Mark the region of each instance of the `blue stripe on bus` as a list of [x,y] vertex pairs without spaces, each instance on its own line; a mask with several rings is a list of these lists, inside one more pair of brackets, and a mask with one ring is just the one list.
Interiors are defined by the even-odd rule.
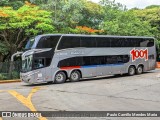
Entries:
[[99,67],[112,66],[119,66],[124,65],[124,63],[121,63],[117,64],[110,64],[98,65],[93,65],[81,66],[81,68],[86,68]]

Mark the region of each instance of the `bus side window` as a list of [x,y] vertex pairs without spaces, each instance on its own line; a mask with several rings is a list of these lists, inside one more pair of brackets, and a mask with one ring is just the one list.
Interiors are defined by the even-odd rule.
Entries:
[[90,56],[85,56],[87,57],[83,57],[84,66],[85,65],[91,65],[91,63]]
[[94,37],[81,37],[81,47],[90,47],[88,48],[92,47],[96,47],[96,38]]
[[96,37],[97,48],[98,47],[110,47],[110,38],[100,37]]
[[107,63],[106,61],[107,64],[112,64],[112,56],[106,56]]
[[73,37],[67,36],[63,36],[59,44],[58,49],[58,50],[70,48],[80,47],[80,37]]
[[106,64],[105,61],[105,56],[99,56],[97,61],[99,62],[97,63],[101,65]]
[[38,58],[34,60],[34,68],[37,68],[35,69],[45,67],[45,63],[44,60],[45,62],[44,58]]
[[61,36],[44,36],[46,37],[42,37],[39,41],[36,47],[37,48],[55,48],[60,37]]
[[124,47],[126,43],[125,44],[124,38],[120,38],[116,37],[115,38],[111,38],[111,40],[109,41],[111,41],[110,45],[112,46],[110,47]]
[[129,55],[124,55],[122,56],[123,58],[123,63],[125,63],[129,62],[130,58]]
[[154,46],[154,42],[148,42],[147,47],[150,47]]
[[76,57],[76,66],[82,66],[83,64],[83,58],[81,57]]

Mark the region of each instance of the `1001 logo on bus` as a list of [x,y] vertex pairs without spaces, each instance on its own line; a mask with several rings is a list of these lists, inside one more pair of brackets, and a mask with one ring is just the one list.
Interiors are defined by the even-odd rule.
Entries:
[[131,50],[130,53],[132,56],[132,62],[136,60],[137,59],[142,58],[140,59],[145,59],[146,62],[148,59],[148,49],[142,50],[143,49],[139,50],[134,48],[134,49]]

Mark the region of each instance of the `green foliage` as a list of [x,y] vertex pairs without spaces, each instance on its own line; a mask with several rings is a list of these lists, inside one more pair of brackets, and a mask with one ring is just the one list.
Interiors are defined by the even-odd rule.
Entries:
[[15,9],[17,9],[22,6],[23,6],[25,0],[1,0],[0,2],[0,6],[11,6]]
[[[0,46],[4,45],[5,43],[6,47],[5,46],[2,50],[1,48],[0,51],[4,52],[6,50],[11,54],[15,53],[17,50],[21,49],[27,38],[34,35],[46,33],[50,33],[54,31],[54,27],[52,25],[51,12],[45,11],[46,10],[42,10],[37,6],[30,4],[32,3],[26,2],[25,5],[24,5],[17,10],[15,10],[11,7],[0,7],[0,38],[1,36],[0,42],[1,40],[3,44],[0,44]],[[7,46],[7,49],[6,48]]]
[[20,77],[20,73],[16,71],[13,71],[12,73],[12,77],[10,78],[8,73],[0,73],[0,80],[14,79],[19,79]]
[[82,10],[82,14],[83,18],[78,24],[78,25],[83,26],[85,25],[93,28],[98,28],[100,23],[102,22],[105,16],[104,15],[104,10],[102,6],[98,4],[94,3],[90,1],[85,1],[84,6],[83,4],[84,8]]
[[160,6],[156,5],[154,5],[146,7],[146,9],[140,10],[136,10],[132,11],[141,21],[145,21],[149,22],[152,28],[151,30],[150,28],[150,30],[154,37],[160,41]]
[[[27,39],[38,34],[49,33],[63,33],[86,34],[101,34],[135,36],[154,36],[158,40],[157,43],[160,44],[160,5],[150,5],[144,9],[134,8],[127,10],[125,6],[119,3],[117,3],[113,0],[101,0],[99,4],[92,2],[88,0],[29,0],[26,3],[25,0],[1,0],[0,5],[0,13],[0,60],[2,60],[1,56],[5,55],[12,54],[16,51],[21,49]],[[89,30],[89,33],[76,28],[78,26],[85,26],[89,27],[85,30]],[[95,30],[102,31],[100,32],[92,32]],[[5,7],[9,5],[11,7]]]
[[7,80],[7,78],[6,74],[0,73],[0,80]]
[[143,21],[143,22],[137,17],[132,14],[133,13],[128,11],[126,12],[118,12],[118,13],[114,19],[113,17],[111,21],[107,20],[101,25],[103,30],[107,33],[106,34],[118,35],[131,36],[152,36],[154,35],[150,32],[152,29],[150,25],[147,21]]
[[1,42],[0,43],[0,54],[3,55],[7,55],[9,50],[5,43]]
[[19,79],[20,77],[20,73],[16,71],[13,71],[12,74],[12,79]]
[[147,6],[146,9],[159,8],[160,8],[160,5],[149,5],[151,6]]

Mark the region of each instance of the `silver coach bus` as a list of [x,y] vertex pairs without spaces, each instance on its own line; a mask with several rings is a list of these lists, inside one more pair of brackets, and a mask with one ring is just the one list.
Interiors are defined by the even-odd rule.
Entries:
[[22,81],[33,84],[36,83],[48,82],[61,83],[65,82],[68,79],[73,82],[78,81],[82,78],[110,75],[121,74],[126,74],[130,75],[139,74],[143,73],[143,72],[155,69],[156,63],[156,52],[155,41],[153,37],[146,37],[124,36],[115,36],[93,35],[81,35],[59,34],[49,34],[45,35],[39,35],[29,40],[26,46],[27,51],[22,54],[22,70],[20,74]]

